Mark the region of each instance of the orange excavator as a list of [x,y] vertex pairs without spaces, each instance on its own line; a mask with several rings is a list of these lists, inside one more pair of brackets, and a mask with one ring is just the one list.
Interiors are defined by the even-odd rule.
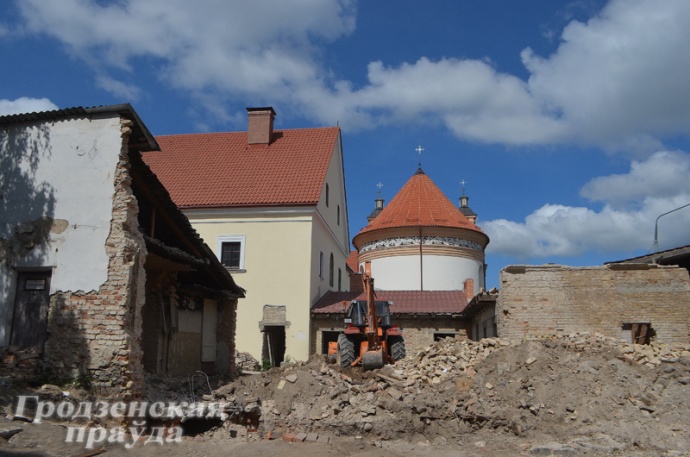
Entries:
[[371,275],[371,267],[370,262],[365,262],[365,271],[362,277],[366,300],[353,300],[346,309],[345,324],[345,329],[339,334],[337,343],[329,346],[329,354],[335,353],[336,363],[343,368],[352,367],[361,365],[365,371],[380,368],[387,364],[391,364],[405,357],[406,351],[401,329],[397,326],[391,324],[390,307],[390,301],[377,301],[374,286],[374,281]]

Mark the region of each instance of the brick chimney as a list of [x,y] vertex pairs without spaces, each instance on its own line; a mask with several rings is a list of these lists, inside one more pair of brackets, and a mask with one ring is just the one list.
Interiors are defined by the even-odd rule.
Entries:
[[472,300],[472,299],[475,295],[474,290],[474,281],[472,278],[468,278],[464,283],[464,294],[465,294],[468,301],[468,302]]
[[270,144],[273,136],[273,129],[274,119],[276,114],[272,107],[260,107],[256,108],[247,108],[248,116],[248,144]]
[[350,292],[360,293],[364,292],[364,288],[362,278],[362,274],[360,273],[353,273],[351,274],[350,275]]

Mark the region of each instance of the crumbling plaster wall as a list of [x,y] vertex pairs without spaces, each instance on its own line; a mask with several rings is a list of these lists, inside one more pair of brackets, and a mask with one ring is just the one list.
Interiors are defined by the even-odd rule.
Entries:
[[[40,129],[45,138],[43,148],[37,151],[39,158],[28,170],[35,181],[50,187],[52,205],[15,216],[16,220],[2,220],[2,237],[11,240],[12,248],[0,266],[0,277],[11,278],[17,269],[47,268],[52,271],[48,330],[43,369],[59,376],[86,376],[105,395],[126,399],[138,396],[143,385],[140,338],[142,322],[141,311],[145,295],[145,278],[144,263],[146,252],[143,237],[138,228],[138,203],[132,192],[127,146],[131,123],[114,115],[101,119],[76,119],[48,124],[44,128],[28,127],[25,132],[29,137],[40,136],[36,131]],[[29,249],[15,244],[17,228],[31,220],[52,218],[50,233]],[[6,305],[14,302],[6,287],[0,294],[0,302],[5,305],[5,313],[0,318],[12,319]]]
[[568,334],[580,331],[598,332],[606,336],[620,338],[623,323],[650,323],[656,334],[657,342],[690,342],[690,281],[686,269],[651,265],[620,264],[600,267],[568,267],[556,265],[532,266],[509,266],[501,271],[501,286],[496,307],[498,335],[503,338],[517,338],[553,334]]
[[146,278],[144,266],[146,250],[142,234],[138,229],[138,204],[131,188],[127,145],[130,132],[130,122],[123,119],[121,129],[119,117],[117,123],[121,138],[118,148],[118,160],[113,173],[114,191],[110,205],[111,216],[109,234],[104,245],[108,260],[107,280],[95,291],[84,293],[80,291],[59,291],[51,297],[51,311],[49,317],[49,337],[46,347],[45,366],[59,373],[73,376],[80,374],[89,376],[94,386],[104,388],[103,393],[116,398],[127,399],[138,397],[144,385],[141,342],[142,314],[141,309],[145,300],[145,284]]
[[106,240],[111,231],[112,205],[114,191],[113,182],[122,146],[119,116],[103,119],[76,119],[58,122],[6,127],[0,131],[0,206],[0,275],[0,344],[8,344],[15,290],[16,270],[40,268],[52,268],[51,295],[61,291],[97,291],[108,279],[109,257],[106,251]]

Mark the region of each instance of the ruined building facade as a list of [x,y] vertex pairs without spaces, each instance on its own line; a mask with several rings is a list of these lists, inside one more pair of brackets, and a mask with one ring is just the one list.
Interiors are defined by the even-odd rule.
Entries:
[[[169,195],[141,159],[140,151],[159,148],[151,134],[129,104],[95,108],[79,108],[0,117],[0,307],[0,344],[3,354],[0,374],[21,377],[49,375],[60,378],[84,378],[110,395],[125,399],[141,393],[145,365],[150,371],[164,373],[204,368],[210,371],[229,371],[232,365],[234,317],[237,299],[244,294],[171,201]],[[200,315],[190,318],[207,326],[189,325],[198,336],[197,351],[174,352],[183,335],[178,315],[191,308]]]

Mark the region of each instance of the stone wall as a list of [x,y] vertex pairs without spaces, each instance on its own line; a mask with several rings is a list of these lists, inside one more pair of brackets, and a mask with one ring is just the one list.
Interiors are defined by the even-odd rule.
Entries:
[[[434,342],[435,338],[447,335],[460,339],[467,339],[466,321],[459,318],[450,318],[445,316],[437,317],[408,317],[392,316],[392,323],[402,328],[403,335],[408,354],[419,351]],[[312,316],[311,333],[311,353],[322,353],[324,332],[338,332],[343,330],[343,315],[320,315]]]
[[623,323],[650,323],[657,341],[668,343],[690,341],[690,281],[687,270],[681,268],[636,264],[615,264],[601,267],[567,267],[556,265],[532,266],[510,266],[501,271],[501,286],[496,308],[498,335],[502,338],[519,338],[552,334],[568,334],[580,331],[598,332],[608,337],[621,338]]

